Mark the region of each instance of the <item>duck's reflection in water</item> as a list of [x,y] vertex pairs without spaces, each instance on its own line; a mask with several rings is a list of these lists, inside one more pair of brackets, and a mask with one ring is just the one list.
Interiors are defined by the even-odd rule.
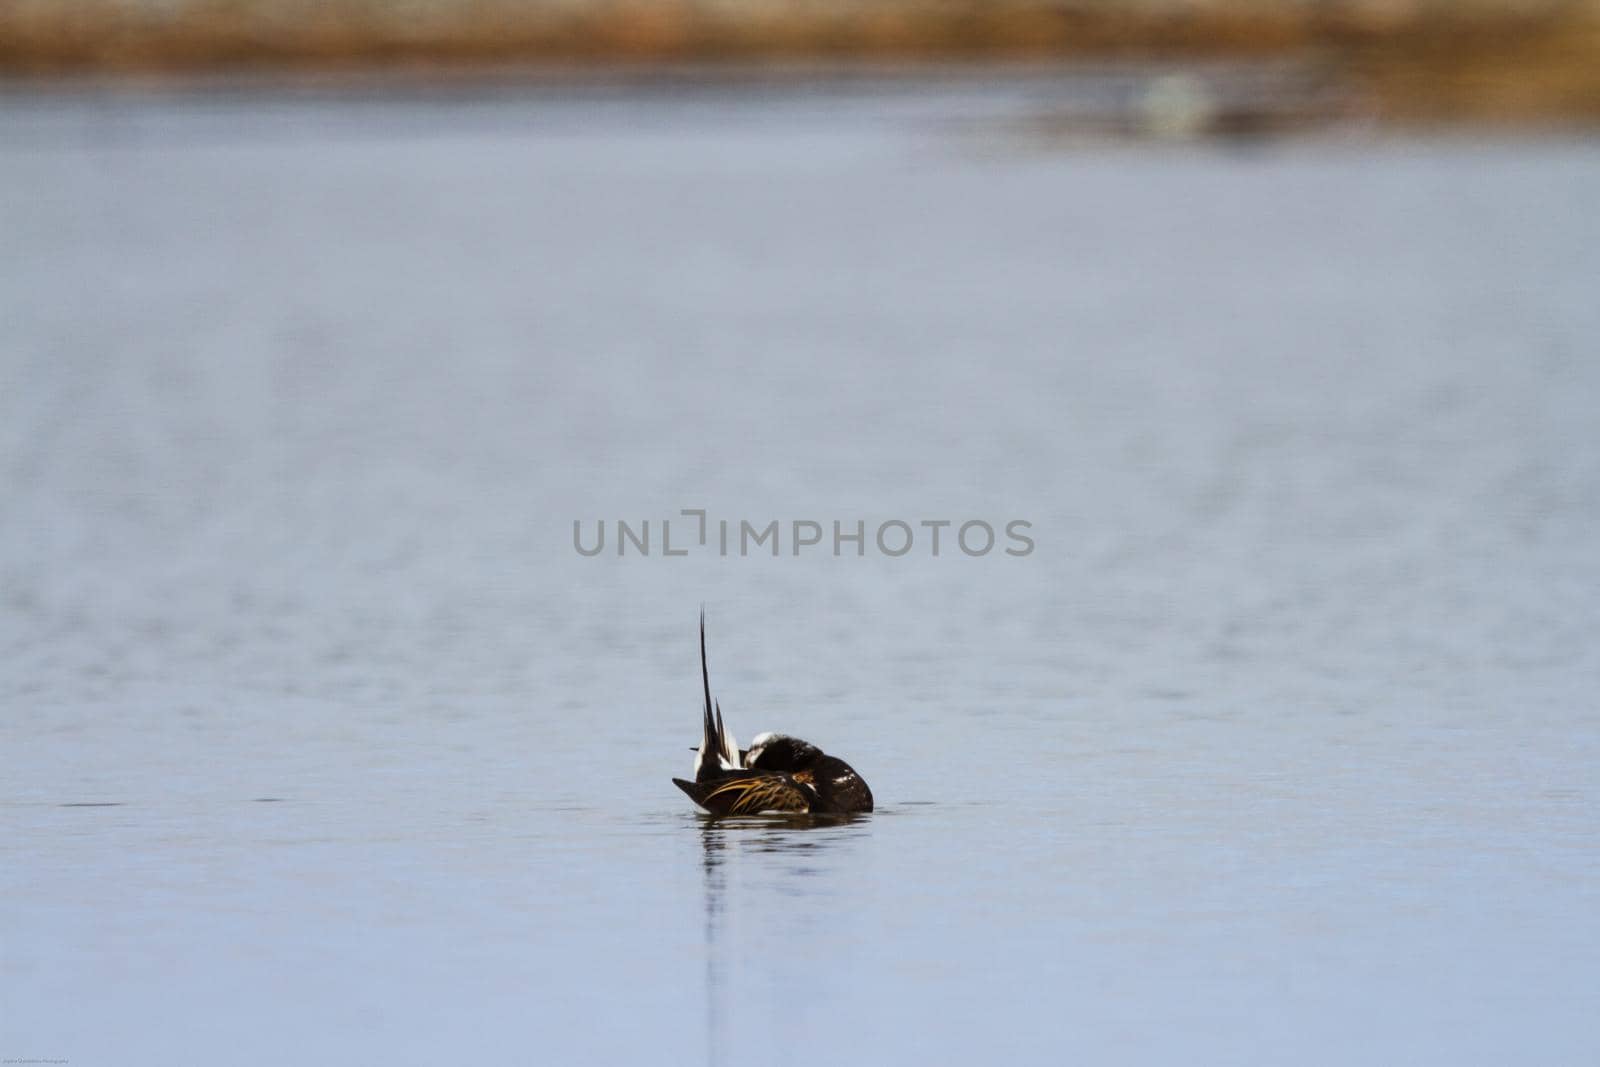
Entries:
[[[777,815],[717,818],[699,815],[705,904],[706,1023],[708,1063],[715,1067],[722,1063],[727,1040],[726,1019],[730,1011],[724,979],[722,953],[722,926],[726,907],[728,866],[741,853],[778,854],[788,858],[779,871],[784,879],[809,880],[827,872],[817,861],[822,853],[858,835],[849,828],[869,822],[871,814],[833,816],[805,815]],[[802,893],[804,883],[796,880],[790,892]]]

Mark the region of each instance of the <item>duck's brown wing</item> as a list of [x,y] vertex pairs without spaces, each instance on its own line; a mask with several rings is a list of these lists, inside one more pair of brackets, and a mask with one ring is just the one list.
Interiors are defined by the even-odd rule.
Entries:
[[704,782],[690,783],[678,778],[672,780],[700,806],[715,815],[747,815],[769,812],[803,813],[812,811],[817,798],[814,790],[808,785],[782,773],[746,773]]

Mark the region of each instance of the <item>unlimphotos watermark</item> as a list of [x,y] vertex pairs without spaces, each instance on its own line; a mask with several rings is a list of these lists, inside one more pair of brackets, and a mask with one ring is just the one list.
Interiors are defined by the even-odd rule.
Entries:
[[671,518],[614,521],[573,519],[573,547],[580,556],[597,557],[607,553],[609,531],[611,550],[616,556],[683,557],[694,553],[744,557],[766,553],[774,557],[830,554],[865,557],[871,548],[884,557],[899,558],[909,555],[983,557],[993,553],[1025,558],[1035,551],[1031,522],[1019,518],[995,524],[979,518],[959,521],[944,519],[890,519],[869,525],[867,519],[819,521],[808,519],[753,521],[746,519],[710,519],[705,509],[681,509],[679,530],[676,543]]

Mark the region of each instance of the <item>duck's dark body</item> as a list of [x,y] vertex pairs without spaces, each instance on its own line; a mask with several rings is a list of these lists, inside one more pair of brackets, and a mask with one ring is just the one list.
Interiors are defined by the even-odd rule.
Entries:
[[705,651],[704,614],[701,621],[701,650],[704,691],[703,738],[696,761],[694,782],[673,778],[673,782],[697,804],[714,815],[756,814],[763,812],[803,813],[839,815],[873,811],[873,797],[867,784],[847,763],[798,738],[775,734],[758,735],[748,750],[740,752],[725,731],[719,707],[712,702]]
[[693,783],[680,779],[672,779],[696,803],[714,815],[753,814],[766,811],[820,814],[849,814],[873,811],[873,795],[864,780],[844,761],[808,746],[816,756],[800,766],[782,769],[758,766],[720,772]]

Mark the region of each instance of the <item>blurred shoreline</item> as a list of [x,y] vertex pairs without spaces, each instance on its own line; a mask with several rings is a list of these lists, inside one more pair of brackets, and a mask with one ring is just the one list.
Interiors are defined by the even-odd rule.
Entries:
[[[1522,4],[1307,3],[1269,6],[1242,1],[1052,4],[1025,2],[854,5],[787,2],[510,3],[500,0],[381,2],[374,0],[261,3],[244,0],[22,0],[0,7],[0,78],[13,85],[135,82],[202,86],[219,78],[329,87],[382,83],[581,82],[599,77],[650,81],[690,78],[779,81],[851,77],[853,71],[944,69],[966,63],[1050,63],[1066,69],[1098,63],[1227,64],[1295,70],[1294,85],[1315,80],[1316,92],[1290,91],[1289,122],[1321,110],[1399,125],[1600,125],[1600,3]],[[1219,117],[1246,126],[1285,121],[1277,111]]]

